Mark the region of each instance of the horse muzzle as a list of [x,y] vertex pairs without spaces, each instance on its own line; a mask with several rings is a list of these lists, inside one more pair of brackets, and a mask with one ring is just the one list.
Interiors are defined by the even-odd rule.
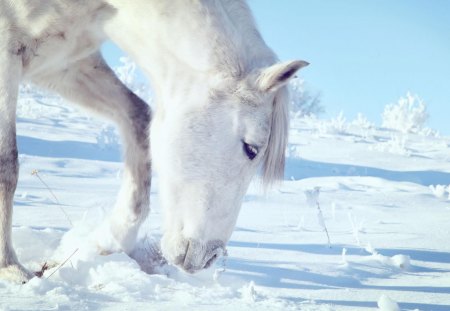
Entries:
[[187,241],[186,248],[184,254],[177,256],[174,263],[185,271],[189,273],[194,273],[200,270],[209,268],[215,261],[225,253],[225,245],[223,241],[217,240],[209,241],[206,243],[202,243],[196,240],[191,239]]

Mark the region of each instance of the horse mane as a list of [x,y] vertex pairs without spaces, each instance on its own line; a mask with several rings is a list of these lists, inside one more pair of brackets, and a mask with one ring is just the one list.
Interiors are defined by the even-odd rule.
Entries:
[[246,0],[227,0],[204,2],[206,10],[203,14],[207,14],[207,19],[211,25],[209,31],[204,35],[209,38],[214,38],[213,47],[214,61],[216,61],[221,71],[226,72],[229,76],[240,79],[244,77],[256,68],[260,68],[271,65],[278,60],[273,51],[267,46],[258,29],[257,25]]
[[277,181],[284,179],[285,157],[285,152],[288,140],[289,122],[289,91],[287,86],[284,86],[279,89],[275,95],[273,105],[274,104],[271,122],[271,126],[267,149],[264,155],[262,167],[262,181],[265,189],[266,189],[273,185]]
[[[217,45],[215,49],[216,57],[221,63],[221,70],[230,71],[230,76],[240,78],[258,68],[263,68],[272,65],[278,61],[276,55],[266,44],[261,36],[246,0],[225,0],[209,2],[209,14],[213,14],[221,23],[215,24]],[[282,180],[284,176],[285,158],[285,150],[287,145],[289,124],[289,92],[287,87],[283,86],[275,92],[268,145],[263,160],[261,175],[264,188],[267,189],[277,181]]]
[[[288,140],[289,122],[289,91],[286,85],[277,90],[274,98],[270,132],[267,149],[264,155],[261,174],[264,188],[267,189],[278,181],[282,181],[284,177],[285,159],[285,152]],[[228,14],[235,24],[239,25],[239,34],[237,37],[245,38],[239,50],[245,53],[240,55],[240,59],[245,63],[236,62],[229,62],[242,70],[241,73],[246,73],[258,67],[271,65],[278,60],[273,51],[268,47],[258,31],[256,23],[252,15],[246,0],[226,0],[224,6]],[[239,55],[236,50],[236,55]],[[235,43],[237,38],[235,37]]]

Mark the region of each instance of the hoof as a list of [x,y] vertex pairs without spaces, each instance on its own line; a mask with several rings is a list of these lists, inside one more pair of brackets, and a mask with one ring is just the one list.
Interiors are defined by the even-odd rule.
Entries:
[[117,246],[118,246],[112,235],[110,225],[108,220],[104,220],[95,230],[91,235],[90,238],[91,243],[95,248],[97,254],[102,256],[106,256],[120,251]]
[[163,256],[159,247],[159,243],[149,241],[148,239],[143,239],[138,242],[134,250],[128,254],[130,258],[134,259],[138,264],[142,270],[148,274],[164,274],[163,270],[167,263],[166,259]]
[[108,231],[103,232],[99,230],[90,238],[94,240],[93,241],[97,254],[104,256],[106,256],[115,253],[119,253],[123,251],[120,247],[118,242],[113,238],[112,234]]
[[20,284],[24,284],[28,282],[30,279],[34,277],[33,273],[29,271],[19,264],[13,264],[15,265],[11,265],[1,268],[0,269],[0,280],[4,280]]
[[123,252],[127,253],[131,252],[134,248],[135,243],[136,239],[136,235],[134,231],[117,229],[117,227],[109,221],[106,221],[98,227],[91,237],[97,250],[97,253],[101,255],[109,255],[113,253],[118,253]]

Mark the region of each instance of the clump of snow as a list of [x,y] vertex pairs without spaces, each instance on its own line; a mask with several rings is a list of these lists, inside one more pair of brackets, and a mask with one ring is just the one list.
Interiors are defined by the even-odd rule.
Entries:
[[318,204],[318,199],[320,192],[320,187],[314,187],[313,189],[309,189],[304,191],[304,193],[306,197],[307,204],[309,207],[316,208]]
[[248,284],[243,286],[240,291],[242,295],[242,299],[247,302],[250,303],[256,302],[257,298],[257,293],[255,289],[255,285],[254,281],[252,281]]
[[391,257],[388,256],[384,256],[380,254],[374,249],[370,243],[366,246],[365,250],[371,254],[372,255],[367,258],[363,260],[368,262],[373,261],[377,262],[382,265],[393,268],[402,270],[406,270],[411,266],[410,261],[410,257],[406,255],[398,254]]
[[358,222],[357,221],[356,217],[354,215],[350,210],[348,213],[348,218],[351,225],[352,233],[357,245],[360,246],[361,246],[360,232],[361,233],[365,232],[364,231],[363,226],[364,221],[363,220]]
[[450,199],[450,185],[447,186],[438,184],[439,185],[430,185],[429,187],[434,196],[442,200]]
[[396,104],[390,104],[386,106],[382,115],[382,126],[388,128],[396,130],[405,133],[412,132],[416,133],[422,130],[428,118],[427,108],[425,103],[418,95],[414,95],[408,92],[405,97],[401,97]]
[[390,258],[390,261],[392,265],[401,269],[408,269],[410,266],[410,257],[406,255],[398,254],[399,255],[395,255]]
[[304,230],[305,228],[305,217],[303,216],[301,216],[300,220],[297,225],[297,229],[300,230]]
[[342,259],[340,260],[342,260],[342,264],[346,267],[348,266],[348,263],[346,255],[347,254],[347,250],[348,249],[344,248],[343,247],[341,255]]
[[400,309],[397,303],[389,297],[387,295],[383,294],[384,295],[381,295],[377,303],[380,311],[400,311]]

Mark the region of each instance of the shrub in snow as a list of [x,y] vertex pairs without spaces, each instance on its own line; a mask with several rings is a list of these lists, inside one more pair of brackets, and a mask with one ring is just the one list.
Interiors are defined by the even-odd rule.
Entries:
[[359,113],[358,112],[356,119],[351,122],[352,125],[358,128],[365,129],[371,129],[375,127],[373,123],[369,122],[368,120],[363,114]]
[[320,123],[319,128],[319,132],[322,134],[334,134],[332,135],[341,134],[345,134],[348,130],[348,125],[342,111],[341,111],[337,117]]
[[355,142],[361,141],[361,140],[366,142],[374,139],[375,129],[376,129],[375,124],[369,121],[363,114],[359,113],[358,113],[356,118],[350,123],[350,126],[354,133],[359,134],[360,138],[354,137],[356,138]]
[[388,128],[400,131],[405,133],[410,132],[417,133],[421,131],[428,118],[428,114],[426,110],[426,104],[419,97],[408,92],[406,97],[401,97],[396,104],[390,104],[386,106],[382,115],[382,126]]
[[119,145],[120,140],[115,127],[110,125],[104,125],[102,128],[101,132],[96,136],[97,143],[101,149],[107,149],[111,147],[114,147]]
[[323,107],[320,103],[321,101],[320,97],[320,93],[313,95],[308,91],[306,89],[305,85],[305,81],[301,79],[293,79],[290,83],[290,87],[291,105],[290,110],[294,118],[296,118],[313,115],[318,115],[324,111]]
[[126,57],[120,57],[119,61],[121,62],[121,65],[115,68],[114,70],[117,76],[127,87],[131,88],[136,86],[136,65],[130,58]]
[[406,147],[407,140],[407,136],[405,134],[399,133],[391,134],[390,140],[384,141],[386,142],[381,142],[369,147],[370,150],[374,150],[383,152],[387,152],[393,154],[401,155],[409,157],[411,155],[411,151]]
[[406,145],[407,137],[403,135],[392,135],[390,140],[387,143],[388,151],[395,154],[410,156],[410,152],[406,147]]

